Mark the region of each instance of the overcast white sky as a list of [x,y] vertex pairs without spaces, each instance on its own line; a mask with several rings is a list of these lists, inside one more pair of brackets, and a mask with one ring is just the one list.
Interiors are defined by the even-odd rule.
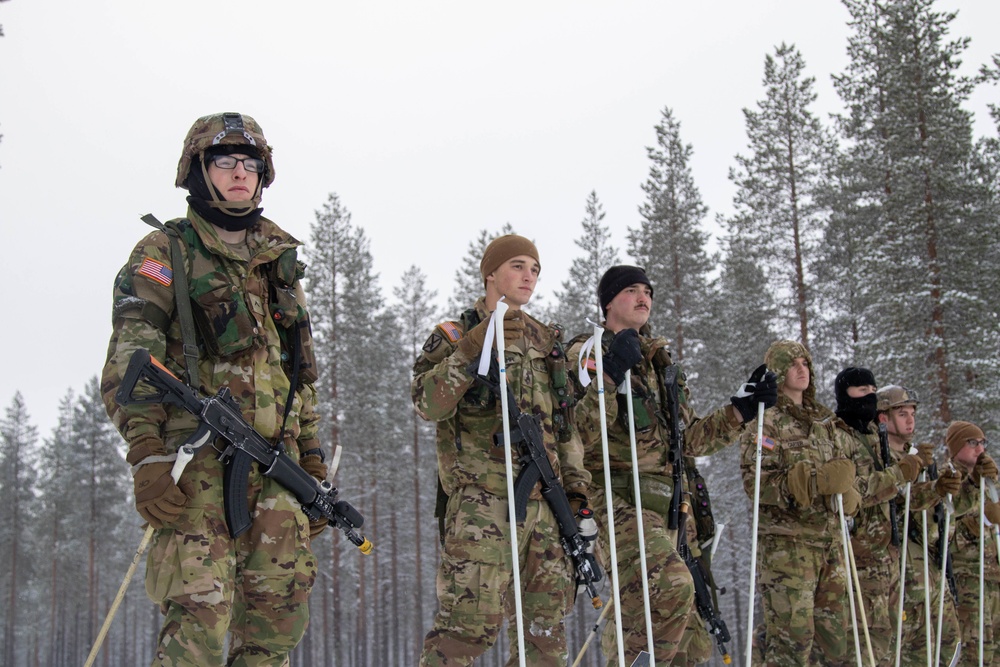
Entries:
[[[0,410],[20,391],[43,438],[55,424],[58,402],[70,388],[77,392],[102,368],[109,334],[112,279],[137,240],[149,230],[138,217],[150,211],[163,220],[185,214],[185,193],[172,187],[183,136],[196,117],[216,111],[240,111],[257,118],[275,152],[277,182],[264,193],[264,213],[306,243],[317,211],[334,191],[369,236],[382,290],[388,300],[407,266],[419,265],[444,302],[469,243],[483,228],[496,232],[506,221],[538,243],[543,269],[538,294],[547,298],[566,276],[588,193],[596,189],[616,244],[625,256],[627,227],[636,225],[648,167],[645,148],[655,142],[654,126],[667,105],[680,121],[683,140],[694,145],[693,171],[712,219],[728,211],[733,191],[726,177],[735,153],[746,152],[742,110],[762,97],[763,58],[783,41],[797,45],[818,85],[817,114],[840,110],[829,79],[846,65],[847,10],[836,0],[734,0],[695,2],[412,2],[302,2],[186,0],[153,3],[128,0],[12,0],[0,4],[0,134],[0,230],[7,241],[0,276],[5,292],[0,339]],[[951,34],[972,37],[964,68],[971,74],[999,48],[1000,3],[993,0],[941,0],[940,9],[960,9]],[[968,106],[977,114],[977,135],[989,132],[984,104],[1000,101],[997,88],[979,90]]]

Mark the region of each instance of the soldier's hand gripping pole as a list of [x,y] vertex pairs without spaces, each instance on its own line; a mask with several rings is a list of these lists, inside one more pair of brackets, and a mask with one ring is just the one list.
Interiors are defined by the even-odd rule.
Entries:
[[[260,465],[263,475],[275,480],[295,497],[311,522],[325,520],[340,530],[364,555],[372,552],[373,544],[357,531],[364,523],[364,517],[347,502],[337,499],[338,490],[328,483],[317,480],[290,459],[282,446],[275,447],[247,423],[227,387],[211,397],[201,397],[198,392],[181,381],[144,349],[138,349],[132,356],[115,400],[122,406],[137,403],[167,403],[176,405],[198,417],[200,422],[195,434],[179,451],[175,467],[184,459],[189,460],[200,446],[216,439],[222,439],[227,446],[220,458],[229,459],[236,452],[244,452]],[[155,391],[139,395],[134,394],[139,382]]]
[[[901,661],[901,649],[904,608],[905,590],[909,528],[909,522],[912,484],[907,482],[904,488],[904,513],[901,543],[901,558],[899,584],[900,588],[897,618],[895,649],[895,667],[900,667]],[[916,448],[911,448],[911,454],[917,453]]]
[[[111,623],[124,597],[128,587],[136,571],[140,559],[150,543],[155,530],[150,524],[144,532],[135,554],[96,638],[86,661],[84,667],[91,667],[94,662],[110,628]],[[171,476],[175,484],[179,483],[182,473],[192,457],[191,453],[183,456],[179,452],[171,471]],[[185,446],[194,445],[198,442],[195,438],[202,437],[197,433]]]
[[754,493],[752,509],[752,521],[749,590],[748,594],[749,602],[748,607],[747,634],[744,665],[752,665],[752,645],[754,630],[754,613],[759,517],[760,484],[764,418],[765,406],[763,402],[758,403],[756,444],[755,449],[755,464]]
[[515,605],[515,621],[517,628],[517,639],[519,663],[521,667],[525,667],[525,659],[523,617],[521,593],[516,507],[516,498],[513,471],[511,428],[509,413],[509,403],[505,359],[505,343],[503,329],[503,320],[508,307],[502,297],[497,304],[488,327],[478,369],[480,376],[488,376],[492,357],[493,341],[490,334],[495,333],[494,338],[497,350],[498,376],[498,391],[501,401],[501,411],[508,497],[508,514],[511,540],[513,585]]
[[850,565],[850,539],[843,507],[843,495],[837,493],[835,499],[840,521],[840,528],[846,573],[848,581],[847,587],[856,655],[856,662],[859,667],[863,665],[856,610],[855,605],[855,598]]
[[[644,529],[637,447],[634,418],[634,408],[631,383],[631,370],[625,372],[624,389],[626,399],[629,430],[633,486],[636,507],[640,562],[645,623],[650,667],[655,667],[654,639],[653,635],[647,563],[645,545]],[[673,462],[676,471],[682,462]]]

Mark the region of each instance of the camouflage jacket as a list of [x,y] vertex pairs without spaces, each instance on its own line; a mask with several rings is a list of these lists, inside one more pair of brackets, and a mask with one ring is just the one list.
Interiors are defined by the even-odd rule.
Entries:
[[[476,382],[468,367],[475,359],[467,358],[456,345],[464,333],[462,322],[445,322],[435,328],[427,340],[413,368],[411,396],[418,413],[426,420],[437,422],[437,446],[439,479],[446,494],[450,496],[459,488],[469,485],[478,486],[499,497],[507,497],[504,447],[495,444],[494,436],[502,437],[501,401],[487,388]],[[560,431],[554,420],[554,388],[547,360],[558,342],[558,331],[523,313],[525,333],[521,342],[506,348],[505,363],[507,381],[523,413],[535,415],[540,423],[549,460],[567,492],[588,493],[590,474],[582,467],[582,451],[579,438],[571,423]],[[473,307],[481,322],[491,317],[484,300],[480,298]],[[512,452],[515,478],[521,468],[516,447]],[[542,498],[537,484],[530,498]]]
[[[970,487],[975,490],[976,500],[974,509],[963,516],[953,520],[955,528],[949,551],[952,555],[953,570],[957,575],[978,580],[979,574],[979,543],[980,537],[978,527],[981,519],[978,500],[978,487],[970,483]],[[985,530],[984,547],[984,577],[987,582],[1000,582],[1000,566],[997,555],[998,543],[994,527],[987,526]]]
[[[830,460],[847,457],[832,412],[814,400],[807,399],[802,406],[796,405],[781,392],[775,407],[765,412],[763,430],[764,440],[761,450],[761,463],[759,529],[760,533],[793,537],[812,544],[826,546],[839,537],[839,518],[828,497],[817,496],[808,507],[799,506],[790,493],[787,482],[788,470],[801,461],[807,461],[818,467]],[[756,418],[744,432],[741,439],[741,467],[745,491],[752,500],[754,492],[756,437]]]
[[[112,336],[102,377],[102,391],[108,414],[131,448],[141,445],[151,453],[171,453],[186,440],[197,424],[196,418],[177,406],[155,404],[120,406],[113,399],[134,350],[144,347],[179,377],[185,377],[182,335],[176,311],[174,273],[178,270],[188,271],[192,308],[198,325],[200,392],[211,395],[227,385],[240,405],[243,415],[265,439],[278,439],[290,384],[289,371],[283,366],[281,345],[269,283],[280,257],[291,258],[299,242],[264,217],[248,231],[249,263],[221,241],[213,225],[188,209],[189,227],[183,224],[185,267],[173,267],[168,236],[156,230],[140,241],[115,280]],[[286,447],[293,458],[317,446],[318,415],[314,388],[310,382],[299,382],[286,426]],[[292,298],[287,310],[305,316],[305,297],[296,277],[283,298]],[[164,331],[149,314],[157,311],[168,325]],[[300,274],[301,264],[292,268]]]
[[[671,428],[660,369],[672,363],[663,338],[639,336],[643,361],[631,370],[631,379],[638,465],[640,474],[670,477],[673,469],[668,459]],[[684,456],[694,457],[709,455],[736,441],[743,426],[732,406],[723,406],[704,418],[699,417],[689,405],[690,392],[683,372],[678,372],[678,397],[679,413],[684,426]],[[579,336],[571,342],[567,355],[573,369],[570,374],[578,399],[574,412],[583,443],[585,467],[595,475],[603,475],[604,468],[600,419],[600,400],[596,380],[584,388],[579,383],[576,366],[580,361],[580,351],[588,337]],[[605,393],[605,412],[608,435],[609,460],[612,471],[632,471],[632,461],[626,397],[622,394]],[[604,354],[608,349],[614,333],[606,330],[602,342]],[[593,356],[583,361],[591,372],[596,370]]]
[[[892,529],[889,506],[899,494],[900,489],[906,482],[895,458],[887,468],[880,457],[878,433],[873,425],[862,434],[838,419],[839,436],[843,442],[842,446],[856,465],[857,478],[855,486],[862,498],[861,508],[855,517],[852,543],[858,567],[862,568],[877,563],[884,563],[894,558],[890,550]],[[900,523],[901,514],[897,514],[897,523]]]

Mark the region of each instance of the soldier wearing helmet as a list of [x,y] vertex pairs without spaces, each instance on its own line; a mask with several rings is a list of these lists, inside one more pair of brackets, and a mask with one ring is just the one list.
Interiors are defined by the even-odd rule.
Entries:
[[746,492],[753,499],[755,483],[760,485],[760,508],[758,558],[758,588],[763,609],[763,625],[754,629],[761,664],[784,666],[847,664],[853,657],[853,647],[848,644],[850,622],[843,551],[840,547],[841,527],[834,497],[841,494],[846,513],[854,514],[862,499],[855,486],[856,470],[838,435],[833,413],[815,399],[816,385],[811,355],[801,343],[787,339],[773,343],[765,355],[766,366],[777,374],[779,394],[775,408],[765,412],[760,466],[761,476],[756,480],[756,429],[751,428],[741,437],[741,468]]
[[[115,279],[112,335],[101,386],[108,413],[128,444],[127,459],[133,470],[136,508],[143,519],[156,529],[147,561],[146,588],[165,616],[153,665],[284,665],[308,625],[308,597],[317,569],[309,542],[326,524],[311,524],[292,495],[253,465],[246,481],[249,527],[230,533],[225,514],[223,487],[224,465],[210,446],[201,448],[176,484],[170,475],[178,447],[190,437],[198,423],[181,409],[160,403],[120,406],[113,400],[133,351],[141,347],[202,393],[210,396],[227,386],[250,424],[316,478],[324,481],[328,472],[319,440],[314,383],[317,377],[301,280],[305,266],[295,256],[300,243],[261,213],[261,192],[275,180],[272,153],[256,120],[241,113],[217,113],[197,119],[185,137],[175,185],[189,190],[187,215],[162,224],[150,216],[143,219],[157,229],[138,243]],[[222,655],[228,637],[229,656]]]

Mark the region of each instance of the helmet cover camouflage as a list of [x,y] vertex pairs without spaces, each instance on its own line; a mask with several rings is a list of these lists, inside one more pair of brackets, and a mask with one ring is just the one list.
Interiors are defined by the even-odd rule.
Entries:
[[176,187],[186,188],[186,182],[192,163],[196,160],[203,160],[205,150],[215,145],[237,145],[242,144],[253,146],[261,159],[265,161],[266,169],[261,182],[262,187],[267,187],[274,181],[275,173],[272,158],[272,148],[268,145],[260,127],[254,119],[244,114],[229,112],[213,114],[199,118],[192,126],[185,137],[182,154],[179,161],[175,183]]
[[919,403],[915,392],[899,385],[889,385],[878,390],[877,393],[878,402],[877,407],[878,411],[885,412],[893,408],[911,405],[915,408]]
[[810,398],[815,398],[815,373],[810,353],[801,343],[791,340],[780,340],[772,344],[766,352],[764,361],[768,369],[776,373],[779,387],[784,383],[788,371],[796,358],[804,358],[809,369],[810,379],[809,387],[805,390],[804,395]]

